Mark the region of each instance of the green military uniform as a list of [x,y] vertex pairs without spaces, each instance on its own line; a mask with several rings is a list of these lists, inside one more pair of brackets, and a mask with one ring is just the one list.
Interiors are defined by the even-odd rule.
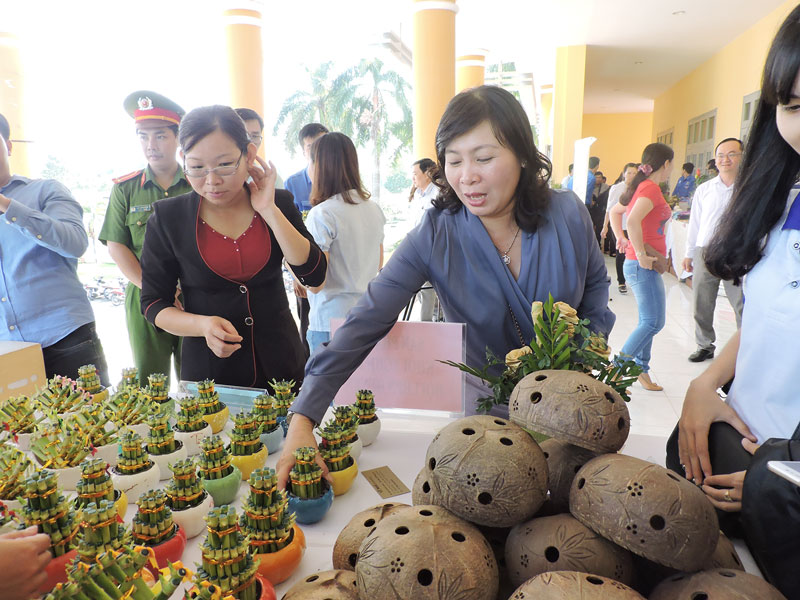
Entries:
[[[192,189],[179,166],[171,184],[166,190],[159,185],[151,168],[147,167],[116,179],[110,195],[109,204],[99,238],[102,243],[117,242],[127,247],[140,260],[145,234],[146,224],[153,210],[152,204],[157,200],[187,193]],[[170,359],[174,356],[176,373],[180,374],[180,338],[156,328],[144,319],[141,311],[140,289],[129,282],[126,291],[126,319],[130,342],[141,385],[146,385],[148,376],[153,373],[170,374]],[[153,92],[141,91],[129,95],[124,102],[125,109],[136,120],[163,120],[170,125],[177,125],[185,111],[168,99]]]
[[[111,241],[125,245],[140,259],[148,219],[152,213],[152,203],[162,198],[176,196],[192,191],[180,167],[169,188],[165,190],[158,185],[149,166],[144,169],[115,180],[103,226],[99,238],[104,243]],[[126,318],[130,342],[141,385],[146,385],[149,373],[170,373],[170,359],[174,354],[176,373],[180,374],[180,338],[156,328],[144,319],[141,311],[140,289],[129,282],[126,291]]]

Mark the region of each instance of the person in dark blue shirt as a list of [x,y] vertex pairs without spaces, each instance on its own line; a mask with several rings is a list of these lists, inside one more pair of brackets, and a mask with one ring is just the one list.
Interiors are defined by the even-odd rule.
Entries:
[[682,175],[679,179],[673,191],[673,195],[690,204],[696,188],[696,181],[693,174],[694,170],[694,166],[692,162],[683,163],[682,171]]
[[[597,156],[592,156],[589,160],[589,170],[587,178],[586,194],[584,201],[587,207],[591,207],[593,204],[593,195],[596,184],[596,179],[595,174],[599,168],[600,160]],[[566,187],[571,190],[573,189],[573,175],[570,175]]]
[[[286,179],[285,188],[294,196],[294,204],[303,217],[312,208],[309,200],[312,184],[310,176],[311,148],[314,142],[329,131],[325,126],[319,123],[310,123],[303,126],[298,135],[299,142],[307,162],[307,166]],[[310,308],[305,287],[295,279],[293,281],[297,307],[297,311],[300,321],[301,337],[308,353],[309,351],[306,336],[308,328]]]

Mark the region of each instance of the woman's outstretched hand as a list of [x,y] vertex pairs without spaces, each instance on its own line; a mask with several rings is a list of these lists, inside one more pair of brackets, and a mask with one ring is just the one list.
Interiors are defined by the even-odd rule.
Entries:
[[277,177],[277,171],[272,162],[268,162],[256,155],[255,162],[248,168],[248,172],[252,179],[248,184],[251,204],[254,210],[263,216],[263,212],[268,212],[275,208],[275,185]]

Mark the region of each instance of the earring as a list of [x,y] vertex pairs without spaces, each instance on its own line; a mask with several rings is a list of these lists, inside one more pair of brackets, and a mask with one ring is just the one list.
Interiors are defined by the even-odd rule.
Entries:
[[527,167],[527,163],[526,161],[522,161],[521,164],[521,168],[524,169]]

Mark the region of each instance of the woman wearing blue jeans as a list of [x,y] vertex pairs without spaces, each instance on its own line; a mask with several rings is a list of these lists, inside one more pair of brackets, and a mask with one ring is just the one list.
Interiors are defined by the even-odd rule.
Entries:
[[[610,210],[610,223],[617,238],[619,251],[625,251],[626,258],[623,269],[626,280],[637,301],[639,317],[637,326],[628,338],[620,352],[620,356],[632,358],[642,369],[638,382],[647,390],[660,391],[662,387],[653,383],[649,375],[652,340],[665,325],[666,300],[664,284],[660,274],[653,269],[655,258],[645,253],[645,244],[650,246],[666,257],[665,227],[671,217],[671,209],[664,199],[659,184],[668,180],[672,170],[674,153],[670,147],[659,143],[646,146],[637,173],[615,206]],[[622,230],[622,213],[627,213],[627,239]]]

